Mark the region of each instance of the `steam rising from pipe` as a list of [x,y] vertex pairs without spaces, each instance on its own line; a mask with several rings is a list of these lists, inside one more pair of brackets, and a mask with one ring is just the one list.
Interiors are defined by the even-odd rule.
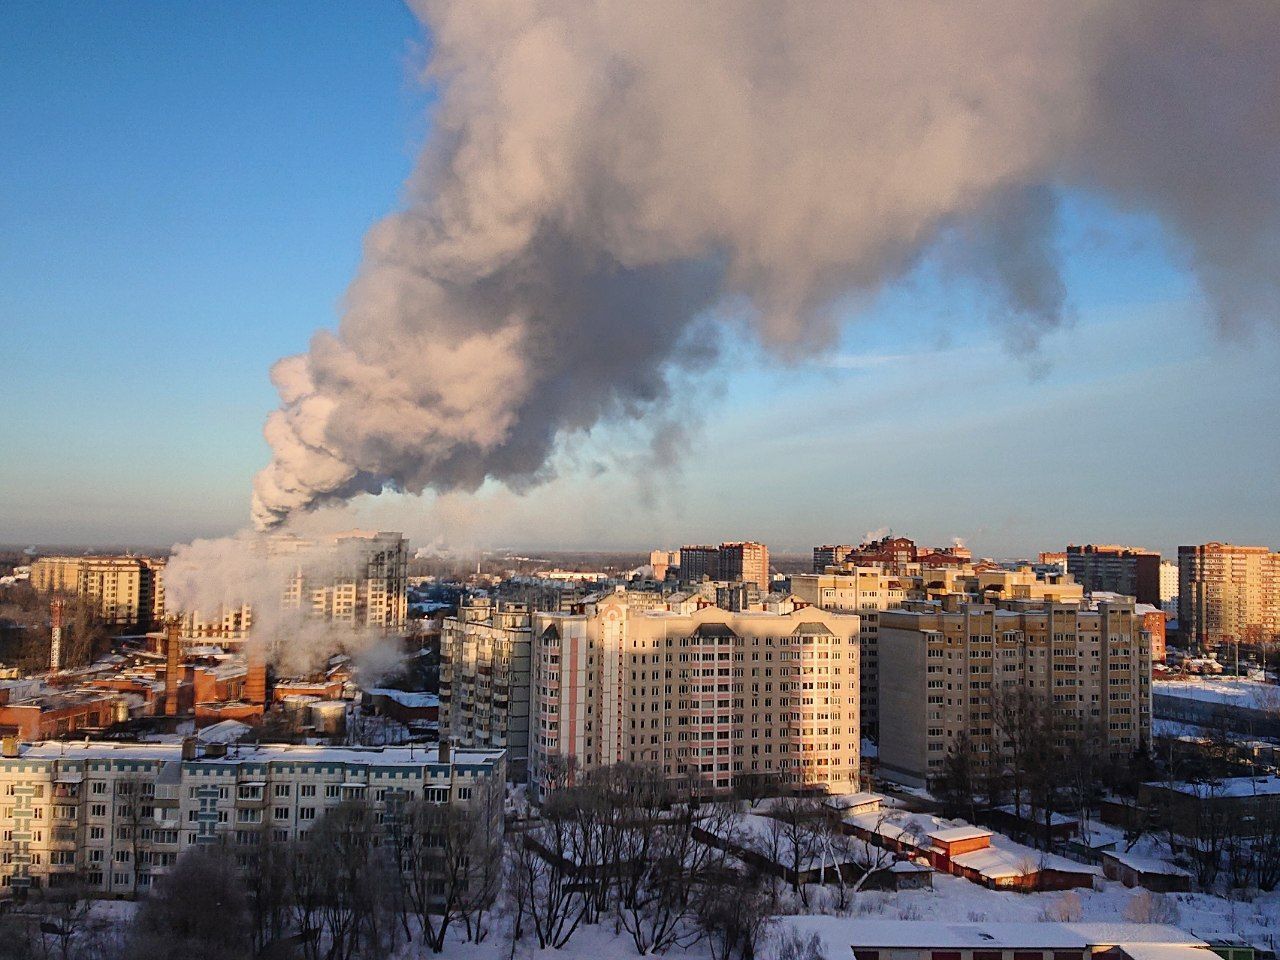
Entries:
[[823,350],[837,335],[836,301],[892,283],[944,243],[963,245],[963,262],[1008,320],[1012,343],[1029,345],[1062,319],[1067,295],[1052,235],[1062,190],[1083,190],[1158,217],[1185,253],[1223,325],[1276,314],[1280,211],[1280,4],[1270,3],[894,3],[611,0],[566,5],[548,0],[417,0],[411,5],[430,31],[433,53],[427,75],[441,93],[432,136],[408,188],[405,208],[373,228],[337,332],[317,332],[307,353],[280,361],[272,373],[283,402],[264,428],[274,459],[255,479],[254,518],[260,528],[363,491],[473,490],[490,477],[518,487],[543,479],[556,437],[620,416],[670,422],[669,376],[678,366],[705,363],[715,344],[702,318],[728,304],[768,346],[789,354]]

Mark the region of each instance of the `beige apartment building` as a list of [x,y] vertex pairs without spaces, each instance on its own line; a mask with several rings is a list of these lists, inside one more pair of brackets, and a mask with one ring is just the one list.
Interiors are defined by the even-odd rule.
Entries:
[[145,630],[159,624],[164,618],[163,560],[141,557],[119,556],[56,556],[40,558],[31,565],[30,582],[37,591],[75,596],[88,602],[105,623],[116,626],[130,626]]
[[1109,759],[1121,761],[1150,742],[1151,703],[1149,642],[1131,601],[1099,602],[1092,608],[1052,602],[1012,602],[1002,605],[964,603],[953,597],[946,605],[916,604],[880,616],[880,769],[886,776],[912,786],[925,786],[942,773],[947,752],[963,733],[969,736],[980,769],[1008,745],[993,719],[993,701],[1005,690],[1024,689],[1045,697],[1073,715],[1076,729],[1095,723],[1105,735]]
[[613,594],[587,605],[578,613],[538,613],[533,616],[532,721],[530,736],[530,783],[539,794],[571,779],[577,771],[623,762],[657,764],[672,778],[698,780],[708,791],[723,792],[748,779],[770,780],[803,790],[848,790],[857,786],[859,761],[858,668],[858,617],[808,607],[786,614],[727,611],[710,606],[687,613],[631,610],[625,594]]
[[[798,598],[824,610],[856,614],[859,618],[860,698],[859,708],[861,734],[873,740],[878,738],[879,705],[878,700],[878,638],[880,613],[901,606],[906,597],[901,578],[878,567],[853,567],[834,572],[792,575],[790,592]],[[815,548],[815,558],[818,551],[828,548]]]
[[462,747],[504,749],[508,757],[508,775],[519,784],[527,779],[530,721],[531,653],[531,616],[528,605],[520,603],[498,603],[488,598],[472,598],[461,603],[457,616],[445,618],[442,624],[439,685],[441,733]]
[[1180,630],[1184,636],[1201,645],[1212,646],[1222,643],[1256,643],[1280,640],[1280,554],[1260,546],[1240,546],[1216,542],[1179,547],[1178,613]]

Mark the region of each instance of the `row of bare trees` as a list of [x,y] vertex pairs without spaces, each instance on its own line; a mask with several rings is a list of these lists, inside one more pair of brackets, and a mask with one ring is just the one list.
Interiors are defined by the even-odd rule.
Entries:
[[1084,822],[1104,791],[1133,781],[1142,757],[1128,757],[1122,764],[1112,760],[1106,731],[1101,722],[1022,684],[993,688],[983,698],[982,711],[988,713],[991,732],[987,750],[980,751],[977,740],[964,730],[947,752],[937,790],[946,814],[975,820],[980,809],[1011,804],[1017,817],[1036,821],[1040,828],[1031,839],[1047,849],[1053,844],[1053,814],[1072,814]]
[[587,772],[549,797],[537,823],[509,835],[506,859],[506,893],[513,941],[530,936],[540,948],[563,948],[584,924],[610,922],[629,937],[639,954],[657,953],[705,940],[715,960],[751,960],[771,914],[763,876],[735,860],[725,845],[708,842],[709,838],[734,836],[736,815],[730,805],[696,802],[696,791],[670,784],[659,769],[646,766],[620,765]]

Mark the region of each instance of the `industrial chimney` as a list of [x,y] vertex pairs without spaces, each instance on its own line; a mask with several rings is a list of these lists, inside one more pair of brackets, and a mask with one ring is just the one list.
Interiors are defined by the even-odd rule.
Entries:
[[55,672],[61,668],[63,616],[64,601],[60,598],[54,598],[51,603],[51,636],[50,669]]
[[164,714],[170,718],[178,715],[178,701],[181,637],[180,622],[176,617],[169,619],[166,625],[165,644],[166,665]]
[[251,647],[247,655],[247,672],[244,690],[244,699],[251,704],[262,706],[265,712],[267,693],[266,664],[261,652]]

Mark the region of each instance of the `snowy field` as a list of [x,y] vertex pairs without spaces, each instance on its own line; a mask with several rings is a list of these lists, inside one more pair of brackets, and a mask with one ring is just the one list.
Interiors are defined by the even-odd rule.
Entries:
[[1280,686],[1244,678],[1216,677],[1212,678],[1192,678],[1185,680],[1157,680],[1152,683],[1152,693],[1214,703],[1221,703],[1261,710],[1280,710]]

